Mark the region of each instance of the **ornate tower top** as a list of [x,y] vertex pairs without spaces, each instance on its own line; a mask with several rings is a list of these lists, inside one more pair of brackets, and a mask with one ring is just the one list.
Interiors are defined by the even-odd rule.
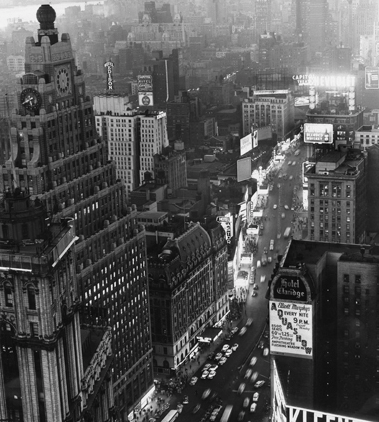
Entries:
[[58,42],[58,31],[54,26],[54,22],[56,18],[56,13],[54,9],[48,4],[43,4],[45,5],[41,5],[36,14],[37,19],[40,24],[40,28],[38,31],[38,40],[40,44],[43,36],[48,36],[50,40],[50,44],[52,45]]

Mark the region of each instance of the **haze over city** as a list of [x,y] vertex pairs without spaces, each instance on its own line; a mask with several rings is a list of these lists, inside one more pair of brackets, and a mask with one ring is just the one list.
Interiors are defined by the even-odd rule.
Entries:
[[276,0],[134,1],[128,0],[27,2],[0,0],[0,421],[19,422],[332,422],[377,422],[379,418],[379,4],[378,0]]

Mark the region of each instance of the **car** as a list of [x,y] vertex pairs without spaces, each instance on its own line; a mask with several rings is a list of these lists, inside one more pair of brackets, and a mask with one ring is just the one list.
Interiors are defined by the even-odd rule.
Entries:
[[185,396],[184,397],[183,402],[182,402],[184,405],[189,404],[189,399],[187,395]]
[[233,352],[233,350],[232,349],[228,349],[225,353],[225,357],[227,358],[230,357]]
[[234,334],[237,334],[239,330],[239,328],[238,327],[234,327],[231,332]]
[[195,414],[200,410],[201,404],[199,403],[193,408],[192,413]]
[[289,167],[292,163],[290,160],[288,163],[288,165]]
[[268,256],[267,260],[268,258],[268,263],[271,263],[272,262],[272,258],[273,257],[269,256]]
[[250,366],[254,366],[255,365],[257,361],[257,357],[252,357],[250,361]]
[[256,297],[258,295],[256,291],[253,291],[252,296],[252,297]]
[[[253,321],[253,318],[248,318],[247,322],[246,323],[247,328],[248,327],[252,325]],[[254,286],[253,287],[254,289]]]
[[257,381],[254,385],[255,388],[259,388],[263,386],[265,383],[265,381],[263,380],[259,380],[261,381]]
[[258,346],[259,349],[263,349],[264,347],[264,342],[265,341],[261,340]]
[[216,371],[210,371],[207,378],[209,379],[213,379],[216,375]]
[[271,183],[269,186],[269,191],[272,191],[273,190],[273,186]]
[[236,342],[231,348],[233,351],[236,351],[239,346]]
[[264,348],[263,352],[263,356],[268,356],[269,352],[269,349],[268,348]]
[[289,206],[288,205],[284,205],[284,208],[287,210],[289,210]]
[[259,286],[255,283],[254,282],[253,289],[254,290],[258,290],[259,288]]
[[221,358],[219,361],[219,365],[223,365],[227,362],[227,358],[225,357]]
[[266,340],[269,336],[269,333],[270,332],[266,331],[264,333],[264,337]]
[[261,275],[260,280],[261,283],[264,283],[266,279],[266,276],[265,275]]
[[296,161],[293,161],[292,164],[292,166],[295,166],[296,165]]
[[255,392],[253,396],[253,400],[254,402],[258,402],[260,394],[258,393],[260,392]]
[[192,386],[196,384],[198,380],[198,378],[196,377],[192,377],[190,381],[190,385]]
[[274,204],[273,207],[273,209],[277,209],[278,205],[277,207],[277,204]]
[[212,365],[209,363],[208,363],[204,365],[203,370],[208,370]]
[[294,207],[291,207],[291,211],[294,211]]
[[223,356],[221,353],[217,353],[214,359],[216,360],[220,360]]
[[289,180],[293,180],[293,175],[290,175],[289,178]]
[[259,259],[257,262],[257,268],[260,268],[261,266],[261,262]]
[[285,217],[285,213],[282,213],[281,216],[282,219],[286,218]]
[[245,408],[249,407],[250,401],[249,397],[246,397],[243,402],[243,407]]
[[238,388],[238,394],[241,395],[244,391],[246,387],[246,384],[245,383],[241,383]]
[[253,413],[256,411],[257,403],[252,403],[251,407],[250,408],[250,412]]
[[229,349],[230,345],[229,347],[229,344],[224,344],[221,350],[223,351],[221,352],[224,352]]
[[208,370],[209,372],[214,371],[216,371],[218,369],[218,365],[214,365],[210,366]]
[[202,396],[202,400],[203,398],[204,400],[210,395],[212,390],[211,389],[207,389],[203,392]]
[[242,422],[245,416],[245,411],[240,411],[238,417],[238,421],[240,422],[241,420]]
[[258,372],[254,372],[251,377],[250,381],[253,382],[255,382],[257,379],[259,375],[259,374]]
[[201,374],[201,379],[207,379],[209,374],[209,372],[207,371],[203,371],[202,376]]
[[248,328],[245,327],[241,328],[241,329],[239,333],[239,336],[242,336],[246,333],[247,329]]
[[251,370],[253,369],[247,369],[247,370],[244,377],[245,379],[249,379],[251,376],[253,371]]
[[267,254],[268,252],[267,247],[264,247],[264,254]]
[[271,238],[269,247],[270,251],[274,250],[274,239],[272,239]]

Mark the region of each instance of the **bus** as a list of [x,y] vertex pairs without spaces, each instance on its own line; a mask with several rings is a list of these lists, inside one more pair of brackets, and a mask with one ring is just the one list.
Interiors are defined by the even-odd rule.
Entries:
[[230,418],[233,409],[233,405],[227,405],[220,420],[220,422],[228,422]]
[[178,418],[179,414],[178,410],[170,410],[168,414],[166,415],[162,421],[163,422],[172,422],[176,420]]
[[284,238],[288,238],[290,234],[291,230],[291,228],[289,227],[287,227],[284,232]]

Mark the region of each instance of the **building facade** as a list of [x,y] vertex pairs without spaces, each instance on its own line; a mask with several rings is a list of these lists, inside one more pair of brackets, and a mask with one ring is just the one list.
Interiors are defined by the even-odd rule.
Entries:
[[177,194],[178,189],[187,187],[187,172],[186,153],[183,151],[165,151],[164,154],[158,154],[154,156],[154,168],[155,180],[157,183],[162,185],[167,184],[168,194]]
[[154,352],[154,370],[158,373],[170,374],[170,368],[175,370],[198,349],[197,337],[208,327],[222,319],[228,311],[227,282],[227,248],[223,229],[217,223],[207,231],[199,223],[191,225],[182,235],[164,241],[156,245],[154,235],[148,250],[150,309],[152,317],[152,333]]
[[58,30],[54,27],[55,11],[48,5],[43,5],[37,12],[40,27],[37,41],[32,36],[26,40],[25,57],[25,74],[17,87],[18,97],[17,111],[11,116],[10,141],[11,145],[9,157],[3,162],[0,177],[0,192],[5,195],[16,185],[34,200],[38,198],[44,205],[48,214],[61,218],[73,218],[78,239],[74,247],[79,298],[87,314],[111,327],[114,341],[113,383],[119,420],[125,420],[136,405],[142,405],[146,395],[153,387],[152,354],[149,314],[144,311],[148,305],[148,296],[145,234],[135,221],[136,210],[126,206],[125,186],[116,179],[116,166],[108,160],[107,143],[96,135],[95,119],[90,99],[86,94],[83,73],[76,67],[69,35],[63,33],[59,40]]
[[286,135],[291,131],[294,125],[294,100],[289,90],[275,90],[271,91],[255,91],[253,95],[242,102],[242,114],[243,136],[250,134],[252,129],[267,126],[271,126],[273,133],[276,133],[278,141],[282,141],[286,139]]
[[309,204],[308,213],[308,231],[311,240],[332,242],[353,243],[361,243],[365,241],[367,217],[367,197],[366,193],[367,167],[367,158],[358,150],[354,150],[346,154],[333,151],[318,159],[314,166],[309,169],[305,174],[308,179]]

